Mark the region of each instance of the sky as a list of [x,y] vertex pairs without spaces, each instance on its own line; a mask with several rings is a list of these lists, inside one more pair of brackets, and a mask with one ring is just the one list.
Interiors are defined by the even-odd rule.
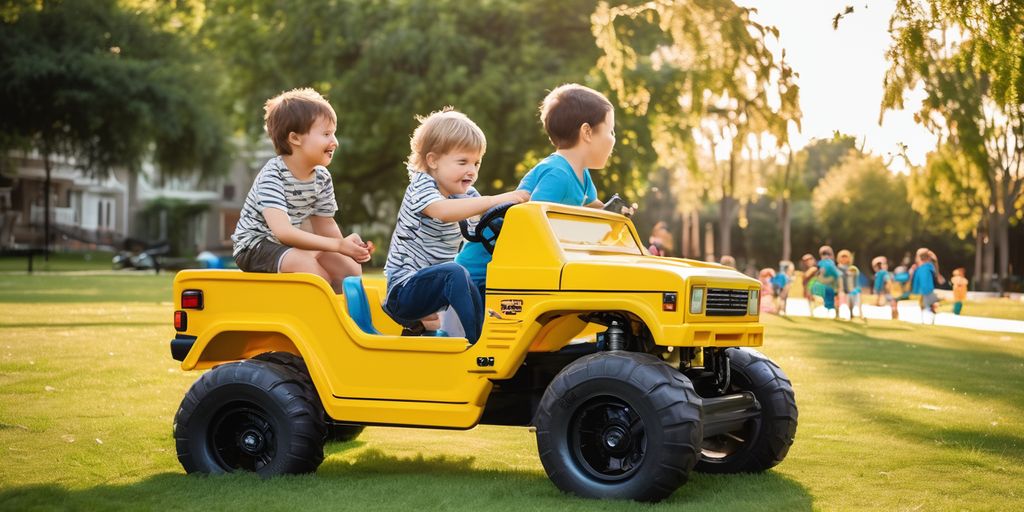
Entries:
[[[935,137],[913,121],[913,112],[924,96],[919,90],[906,96],[905,106],[911,110],[887,111],[880,126],[879,118],[883,79],[887,66],[885,55],[891,41],[887,23],[896,3],[891,0],[736,0],[737,5],[758,9],[753,19],[760,23],[779,27],[779,44],[786,49],[786,61],[799,75],[800,99],[803,115],[801,132],[791,131],[790,137],[795,149],[804,146],[811,138],[831,138],[835,130],[857,137],[870,152],[885,157],[898,152],[899,143],[906,144],[908,157],[916,165],[923,164],[927,153],[935,147]],[[841,19],[837,30],[832,29],[832,18],[848,5],[854,5],[855,11]],[[892,167],[900,171],[904,167],[899,159],[894,159]]]

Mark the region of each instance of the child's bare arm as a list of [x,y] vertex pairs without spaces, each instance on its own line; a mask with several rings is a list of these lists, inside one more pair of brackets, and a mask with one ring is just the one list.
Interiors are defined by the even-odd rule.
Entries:
[[493,196],[485,196],[469,198],[449,199],[442,200],[431,204],[422,210],[424,214],[442,222],[457,222],[480,214],[492,207],[507,202],[520,203],[529,200],[529,193],[523,190],[518,190]]
[[338,234],[338,238],[330,237],[303,231],[292,225],[285,211],[274,208],[266,208],[262,212],[273,234],[282,244],[300,249],[336,252],[347,255],[358,261],[366,261],[369,257],[369,252],[366,247],[361,246],[355,241],[340,237],[340,231],[333,219],[323,218],[334,224]]
[[332,217],[314,216],[309,217],[313,229],[313,233],[322,236],[330,238],[343,238],[343,235],[336,221]]

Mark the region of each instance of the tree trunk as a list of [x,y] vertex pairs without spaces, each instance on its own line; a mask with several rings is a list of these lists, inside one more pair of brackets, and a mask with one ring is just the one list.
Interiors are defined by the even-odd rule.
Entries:
[[780,203],[780,221],[782,228],[782,253],[781,260],[788,261],[792,261],[791,256],[791,227],[790,206],[788,197],[784,196]]
[[50,242],[51,238],[50,231],[51,207],[50,203],[51,187],[51,162],[48,148],[44,143],[43,148],[43,162],[45,171],[44,190],[44,230],[43,249],[44,261],[48,261],[50,249]]
[[691,218],[688,212],[681,214],[681,233],[680,240],[681,244],[679,254],[680,257],[685,258],[690,258],[690,235],[691,237],[690,228],[690,224]]
[[988,214],[986,218],[983,246],[983,261],[982,265],[983,271],[982,281],[984,289],[990,291],[994,289],[992,278],[994,271],[995,253],[993,235],[993,228],[994,220],[992,214]]
[[998,267],[999,291],[1005,291],[1008,289],[1009,281],[1009,216],[1008,212],[1004,210],[995,212],[996,222],[996,245],[998,252]]
[[718,234],[719,240],[719,246],[718,257],[732,255],[731,242],[731,220],[734,200],[735,186],[734,188],[735,168],[735,162],[736,158],[734,152],[730,153],[728,172],[724,178],[723,176],[722,198],[720,202]]
[[984,289],[982,285],[982,274],[983,240],[984,236],[981,225],[981,221],[975,229],[975,239],[976,237],[974,265],[972,280],[975,290],[980,290]]
[[689,253],[693,259],[701,259],[701,251],[700,228],[701,224],[699,212],[694,210],[689,213],[690,217],[690,244],[691,242]]
[[715,262],[714,251],[714,236],[712,224],[709,222],[705,224],[705,236],[704,245],[705,261],[711,262]]

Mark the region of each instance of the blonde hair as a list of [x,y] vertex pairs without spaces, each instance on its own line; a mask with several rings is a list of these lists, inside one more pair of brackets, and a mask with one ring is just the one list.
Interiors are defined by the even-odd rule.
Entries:
[[841,259],[844,257],[848,257],[850,258],[850,262],[853,263],[853,254],[848,250],[844,249],[839,251],[837,255],[837,259]]
[[486,152],[486,138],[481,129],[470,119],[464,114],[455,110],[449,105],[440,110],[433,112],[426,117],[416,116],[420,124],[415,130],[410,140],[410,154],[406,163],[411,172],[428,172],[427,154],[443,155],[460,150],[478,151],[481,156]]
[[336,113],[326,99],[312,88],[297,88],[282,93],[266,101],[265,106],[264,127],[273,144],[278,155],[292,155],[292,150],[288,139],[289,133],[307,134],[318,118],[324,118],[336,125],[337,121]]

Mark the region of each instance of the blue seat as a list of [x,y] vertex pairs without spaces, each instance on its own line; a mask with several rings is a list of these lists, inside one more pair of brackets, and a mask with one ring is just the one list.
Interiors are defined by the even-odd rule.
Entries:
[[374,327],[368,301],[363,287],[361,277],[355,276],[351,276],[344,279],[342,285],[349,315],[366,334],[378,335],[381,333]]

